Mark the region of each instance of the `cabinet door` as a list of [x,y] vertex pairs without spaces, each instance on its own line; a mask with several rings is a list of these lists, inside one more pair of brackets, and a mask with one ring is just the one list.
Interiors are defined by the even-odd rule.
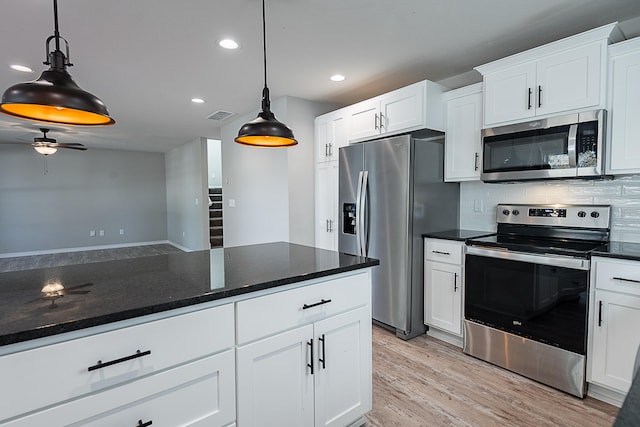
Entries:
[[640,335],[637,331],[637,327],[640,323],[640,297],[632,296],[606,291],[596,291],[595,296],[592,317],[593,326],[592,343],[592,350],[589,381],[608,386],[623,393],[627,392],[631,384],[634,362],[640,343]]
[[536,75],[537,84],[535,88],[536,110],[536,115],[546,115],[571,110],[598,106],[600,101],[602,50],[606,48],[603,44],[597,43],[552,55],[538,61]]
[[349,130],[349,140],[351,141],[380,135],[380,118],[379,114],[380,108],[380,98],[375,98],[373,99],[358,103],[350,107]]
[[312,348],[309,344],[313,338],[313,325],[307,325],[237,348],[237,424],[246,427],[314,426],[314,401],[313,376],[307,364],[312,364],[313,360]]
[[318,117],[315,122],[315,158],[316,162],[332,161],[337,160],[339,148],[348,144],[347,125],[346,111],[342,110],[341,110]]
[[338,214],[337,210],[338,200],[338,161],[316,164],[316,171],[315,214],[316,221],[315,240],[315,246],[319,248],[331,250],[337,250],[337,240]]
[[423,128],[425,121],[425,83],[423,82],[393,91],[385,95],[380,98],[380,112],[379,123],[381,134],[388,134],[401,132]]
[[499,123],[534,117],[535,113],[535,84],[536,62],[530,62],[486,75],[484,79],[485,94],[484,105],[484,122],[486,128]]
[[371,313],[368,306],[317,322],[314,326],[314,339],[317,346],[315,385],[315,427],[328,426],[340,427],[351,424],[372,409],[371,358]]
[[447,102],[446,116],[445,151],[445,169],[444,173],[445,181],[464,181],[480,179],[482,155],[481,148],[482,108],[482,93],[477,93],[453,99]]
[[450,332],[457,335],[461,335],[462,311],[461,266],[427,261],[425,264],[425,277],[424,284],[425,288],[424,299],[425,324]]
[[637,140],[640,133],[640,97],[640,42],[634,40],[635,49],[623,55],[612,57],[610,65],[610,94],[611,98],[609,111],[611,127],[611,136],[608,141],[610,152],[610,164],[607,172],[613,174],[620,173],[624,174],[635,173],[640,173],[640,145]]

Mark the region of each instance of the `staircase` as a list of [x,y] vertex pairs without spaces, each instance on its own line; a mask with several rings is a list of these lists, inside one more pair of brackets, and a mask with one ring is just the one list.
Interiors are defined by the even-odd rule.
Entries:
[[210,241],[211,248],[218,248],[223,247],[223,209],[222,188],[209,188],[209,197],[213,203],[209,208],[209,219]]

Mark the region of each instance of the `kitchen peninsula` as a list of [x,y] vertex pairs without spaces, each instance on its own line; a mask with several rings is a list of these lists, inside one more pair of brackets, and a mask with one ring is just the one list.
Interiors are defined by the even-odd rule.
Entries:
[[164,425],[266,425],[282,425],[359,424],[371,407],[371,334],[370,271],[379,261],[288,243],[264,244],[4,273],[0,274],[0,369],[4,399],[0,415],[0,426],[69,425],[150,425],[153,419]]

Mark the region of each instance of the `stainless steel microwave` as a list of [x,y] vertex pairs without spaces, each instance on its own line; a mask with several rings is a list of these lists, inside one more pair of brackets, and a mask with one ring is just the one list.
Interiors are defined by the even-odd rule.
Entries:
[[604,149],[606,110],[596,110],[487,129],[482,130],[482,144],[483,154],[481,179],[486,182],[516,181],[527,180],[579,178],[601,178],[604,174]]

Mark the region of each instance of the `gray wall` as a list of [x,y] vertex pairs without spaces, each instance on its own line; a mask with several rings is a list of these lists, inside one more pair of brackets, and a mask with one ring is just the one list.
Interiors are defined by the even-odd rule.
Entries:
[[222,165],[221,142],[220,140],[211,139],[207,139],[208,179],[208,187],[211,188],[222,187]]
[[[14,145],[0,145],[0,254],[59,250],[63,248],[74,248],[162,241],[167,240],[167,221],[164,154],[160,153],[148,153],[114,150],[90,149],[85,152],[61,149],[58,153],[47,157],[49,174],[43,175],[43,156],[38,154],[28,146]],[[96,237],[90,237],[90,230],[96,230]],[[105,236],[99,236],[99,230],[104,230]],[[120,229],[124,229],[124,235],[119,234]]]
[[167,215],[167,234],[169,241],[176,244],[186,250],[196,250],[209,249],[208,223],[207,156],[207,143],[206,138],[201,138],[173,149],[165,153]]

